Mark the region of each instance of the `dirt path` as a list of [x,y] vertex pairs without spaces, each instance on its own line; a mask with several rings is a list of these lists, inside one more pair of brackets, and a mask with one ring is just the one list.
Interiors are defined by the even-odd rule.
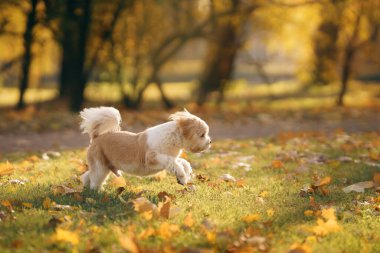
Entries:
[[[375,131],[380,129],[380,115],[373,114],[367,116],[361,117],[331,120],[311,119],[271,119],[270,116],[265,116],[258,120],[246,119],[231,123],[216,120],[209,122],[211,135],[214,140],[222,139],[233,138],[239,139],[274,136],[282,132],[293,131],[318,131],[329,132],[339,128],[344,130],[350,133],[354,132]],[[82,148],[88,145],[88,136],[80,133],[79,129],[73,130],[66,130],[59,132],[47,132],[37,133],[33,132],[29,133],[10,133],[0,134],[0,153],[5,153],[21,151],[37,151],[56,150],[72,148]],[[139,131],[144,130],[142,126],[133,126],[125,130],[134,131]]]

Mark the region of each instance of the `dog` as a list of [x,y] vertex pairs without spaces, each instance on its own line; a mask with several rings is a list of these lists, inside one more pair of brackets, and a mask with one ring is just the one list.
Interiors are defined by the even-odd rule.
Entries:
[[164,170],[166,170],[177,177],[177,182],[182,185],[186,185],[191,180],[192,168],[189,162],[180,157],[183,149],[187,150],[193,153],[198,153],[210,148],[211,144],[211,140],[209,134],[209,126],[201,119],[185,110],[170,115],[168,122],[149,128],[142,132],[136,133],[120,130],[121,117],[119,111],[112,107],[99,107],[95,108],[86,108],[79,113],[82,120],[80,127],[84,133],[90,134],[90,144],[87,151],[87,158],[88,170],[81,177],[84,186],[94,190],[100,190],[111,172],[120,177],[120,171],[133,175],[144,176],[152,175]]

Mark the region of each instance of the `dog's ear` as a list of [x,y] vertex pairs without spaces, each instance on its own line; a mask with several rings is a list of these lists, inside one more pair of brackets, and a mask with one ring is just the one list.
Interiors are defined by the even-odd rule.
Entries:
[[196,126],[197,121],[196,118],[185,109],[184,111],[177,112],[169,116],[169,119],[175,121],[179,128],[183,136],[188,139],[192,137],[195,133]]

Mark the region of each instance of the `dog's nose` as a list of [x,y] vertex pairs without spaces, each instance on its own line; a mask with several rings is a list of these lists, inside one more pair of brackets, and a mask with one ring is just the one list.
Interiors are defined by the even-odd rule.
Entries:
[[210,145],[212,142],[210,138],[209,143]]

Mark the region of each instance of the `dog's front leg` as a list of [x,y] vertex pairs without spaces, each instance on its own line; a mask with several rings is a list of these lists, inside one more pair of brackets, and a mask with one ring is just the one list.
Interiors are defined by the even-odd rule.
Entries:
[[175,175],[176,175],[178,183],[182,185],[186,185],[189,179],[186,174],[185,171],[184,166],[174,157],[162,154],[157,154],[156,158],[157,162],[163,166],[166,170]]
[[186,160],[182,158],[178,158],[176,159],[180,162],[179,163],[183,165],[185,172],[188,178],[188,181],[191,180],[193,173],[193,171],[190,163]]

